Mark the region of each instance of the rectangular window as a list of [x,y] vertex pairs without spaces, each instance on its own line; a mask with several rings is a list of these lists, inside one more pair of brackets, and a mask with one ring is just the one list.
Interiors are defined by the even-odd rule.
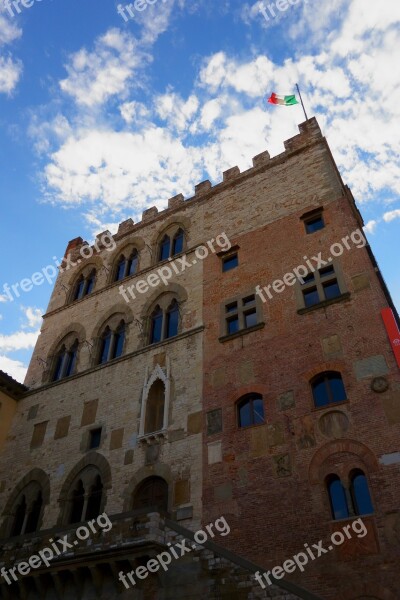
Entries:
[[239,331],[251,328],[259,324],[261,320],[261,312],[257,305],[255,295],[246,296],[236,301],[228,302],[224,307],[224,312],[225,330],[224,335],[231,335]]
[[324,228],[325,224],[323,219],[322,214],[319,214],[309,219],[305,219],[304,221],[306,232],[307,234],[311,234],[316,232]]
[[319,270],[314,273],[310,273],[303,278],[304,283],[301,285],[301,289],[303,301],[303,307],[308,308],[319,304],[325,301],[332,300],[341,296],[343,292],[342,292],[334,266],[330,265]]
[[236,253],[228,256],[222,259],[222,271],[225,272],[229,271],[237,267],[238,267],[239,263],[238,258],[238,254]]
[[101,440],[102,428],[100,428],[102,427],[91,430],[89,433],[89,449],[94,449],[99,448]]

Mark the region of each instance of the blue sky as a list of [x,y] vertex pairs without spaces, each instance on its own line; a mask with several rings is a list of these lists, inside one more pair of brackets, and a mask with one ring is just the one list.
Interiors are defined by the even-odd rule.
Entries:
[[268,106],[265,100],[272,91],[288,95],[300,81],[309,113],[317,117],[345,180],[350,185],[366,224],[367,234],[397,306],[400,308],[400,283],[397,251],[400,229],[400,132],[399,128],[400,104],[392,100],[399,97],[400,5],[397,0],[368,4],[363,0],[300,0],[286,3],[286,8],[262,15],[259,1],[219,0],[158,0],[140,12],[133,7],[134,17],[125,21],[117,11],[118,2],[93,0],[31,0],[32,6],[7,9],[0,0],[0,192],[2,247],[0,255],[0,367],[22,382],[53,287],[46,282],[10,301],[4,293],[3,283],[14,284],[62,258],[68,241],[80,235],[88,240],[108,228],[114,233],[119,222],[131,216],[138,221],[144,208],[154,205],[165,209],[167,199],[179,193],[191,197],[195,184],[206,178],[218,183],[222,172],[233,165],[249,168],[252,157],[267,148],[273,156],[283,151],[283,141],[297,133],[297,124],[305,120],[300,107],[285,108]]

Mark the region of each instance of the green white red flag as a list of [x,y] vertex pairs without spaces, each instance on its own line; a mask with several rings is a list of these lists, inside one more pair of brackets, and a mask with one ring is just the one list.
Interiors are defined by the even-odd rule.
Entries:
[[281,96],[274,93],[273,92],[268,100],[268,102],[275,105],[290,106],[294,105],[299,104],[298,100],[297,100],[295,95],[291,95]]

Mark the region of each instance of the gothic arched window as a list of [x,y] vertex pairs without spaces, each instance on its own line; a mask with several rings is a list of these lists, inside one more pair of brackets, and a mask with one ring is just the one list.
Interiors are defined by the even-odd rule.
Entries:
[[145,419],[144,434],[155,433],[153,432],[161,431],[164,427],[165,388],[164,383],[158,378],[151,387],[147,398],[146,405]]
[[75,284],[75,285],[72,297],[72,301],[78,300],[88,295],[93,291],[95,282],[96,271],[97,270],[93,269],[85,276],[81,274]]
[[134,249],[127,258],[123,253],[118,261],[116,268],[114,280],[117,281],[121,280],[136,273],[138,269],[139,257],[138,250]]
[[121,356],[123,354],[125,339],[126,325],[123,319],[114,330],[107,326],[103,332],[100,339],[100,344],[98,364],[103,364]]
[[350,480],[351,481],[350,490],[354,508],[355,515],[364,515],[373,513],[374,510],[371,498],[367,479],[363,471],[358,468],[351,473]]
[[252,393],[243,397],[237,404],[237,408],[238,424],[240,428],[247,427],[254,425],[265,423],[264,414],[264,409],[263,398],[260,394]]
[[72,375],[75,373],[77,360],[79,343],[77,339],[75,339],[72,344],[69,345],[63,344],[57,354],[56,353],[55,363],[52,380],[57,381],[64,378]]
[[173,256],[182,252],[183,252],[184,244],[184,233],[183,231],[180,227],[173,238],[172,252],[172,256]]
[[334,520],[344,519],[349,517],[350,513],[347,500],[346,491],[339,477],[334,474],[332,474],[327,477],[326,482],[330,503],[332,516]]
[[43,507],[43,499],[42,490],[39,483],[35,481],[32,481],[22,490],[17,499],[15,505],[11,529],[11,536],[16,536],[35,532],[39,529],[40,519],[42,515]]
[[83,470],[72,485],[68,498],[68,503],[67,520],[68,524],[72,524],[77,523],[95,518],[101,513],[103,498],[103,485],[101,476],[96,468],[89,466]]
[[163,261],[168,259],[170,256],[170,251],[171,243],[170,238],[168,235],[164,235],[160,243],[159,250],[159,261]]

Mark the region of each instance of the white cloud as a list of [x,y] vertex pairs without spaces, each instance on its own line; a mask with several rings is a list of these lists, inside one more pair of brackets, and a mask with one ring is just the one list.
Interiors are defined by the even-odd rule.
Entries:
[[397,209],[392,211],[386,212],[383,216],[383,218],[385,222],[390,222],[398,218],[400,218],[400,209]]
[[19,331],[8,335],[0,335],[0,351],[7,352],[12,352],[20,350],[30,349],[34,347],[36,343],[40,330],[36,330],[38,331],[30,332]]
[[41,325],[42,321],[42,316],[43,312],[41,309],[32,307],[21,307],[21,311],[22,310],[28,322],[22,327],[27,328],[32,328]]
[[27,367],[20,361],[11,359],[4,355],[0,354],[0,369],[21,383],[24,381],[27,371]]
[[132,83],[132,78],[136,71],[149,62],[150,56],[144,53],[139,47],[137,42],[133,36],[115,28],[110,30],[96,40],[94,50],[90,52],[84,48],[72,55],[69,63],[65,66],[69,76],[60,82],[61,89],[66,93],[72,96],[77,103],[90,108],[104,103],[113,96],[126,97]]
[[122,104],[119,108],[122,117],[128,125],[134,122],[138,123],[142,123],[150,114],[150,112],[144,104],[140,102],[135,101],[131,101]]
[[0,47],[3,45],[9,44],[16,39],[18,39],[22,34],[22,30],[13,22],[5,15],[9,13],[1,14],[2,8],[0,5]]
[[364,230],[365,232],[370,234],[374,234],[378,224],[378,221],[373,219],[369,221],[368,222],[364,227]]
[[0,303],[4,303],[8,301],[10,299],[5,295],[0,294]]
[[20,61],[13,60],[11,57],[0,56],[0,93],[4,93],[10,95],[16,87],[21,76],[22,72],[22,65]]

